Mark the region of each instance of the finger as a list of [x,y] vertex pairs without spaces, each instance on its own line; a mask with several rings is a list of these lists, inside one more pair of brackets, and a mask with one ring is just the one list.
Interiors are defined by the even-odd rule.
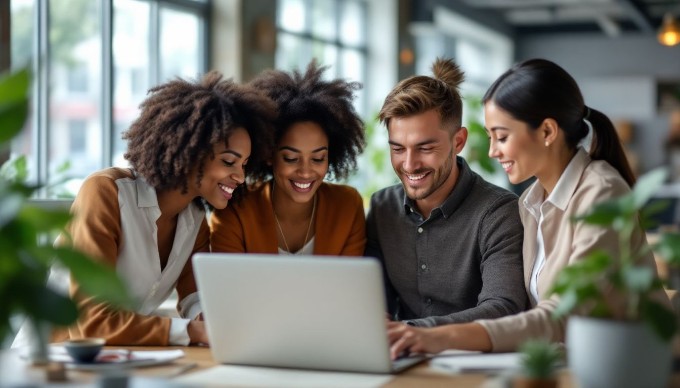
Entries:
[[390,329],[388,329],[387,333],[389,342],[392,343],[394,342],[403,336],[407,333],[409,328],[405,327],[405,325],[399,325],[401,326],[394,327]]
[[404,352],[409,350],[410,345],[410,341],[408,336],[404,336],[399,339],[391,346],[390,351],[390,356],[392,360],[396,359]]

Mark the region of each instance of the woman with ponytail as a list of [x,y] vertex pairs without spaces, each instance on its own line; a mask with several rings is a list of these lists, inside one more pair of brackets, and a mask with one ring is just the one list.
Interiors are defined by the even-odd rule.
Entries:
[[[567,72],[555,63],[541,59],[532,59],[515,65],[494,82],[483,97],[486,130],[490,139],[489,155],[499,160],[511,183],[517,184],[533,177],[537,179],[521,196],[519,202],[520,215],[524,228],[523,260],[525,286],[532,308],[522,313],[492,320],[478,320],[471,323],[449,325],[431,329],[421,329],[391,324],[389,332],[393,356],[405,351],[434,353],[450,348],[487,351],[515,351],[520,344],[530,338],[541,338],[556,342],[564,341],[566,319],[554,320],[552,314],[559,300],[550,291],[557,274],[565,267],[600,249],[609,250],[615,257],[618,250],[617,234],[614,229],[571,221],[574,216],[584,214],[596,203],[628,193],[635,181],[612,123],[606,115],[586,105],[576,82]],[[646,244],[645,232],[638,227],[630,241],[631,247],[636,251]],[[651,268],[655,268],[651,252],[645,258]]]

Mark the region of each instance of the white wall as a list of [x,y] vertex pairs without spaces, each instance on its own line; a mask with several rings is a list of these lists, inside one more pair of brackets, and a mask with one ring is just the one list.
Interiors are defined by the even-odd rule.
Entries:
[[609,115],[612,120],[628,120],[632,122],[634,130],[633,149],[637,154],[640,161],[640,171],[643,172],[664,163],[663,143],[668,129],[668,113],[657,111],[656,84],[660,81],[674,80],[680,82],[680,46],[666,47],[659,44],[653,34],[625,34],[617,38],[610,38],[596,34],[575,34],[566,36],[547,35],[543,37],[523,38],[518,41],[516,59],[522,60],[534,57],[541,57],[555,61],[572,74],[582,88],[587,103]]
[[213,0],[213,10],[212,21],[213,25],[211,50],[212,62],[208,69],[221,71],[226,78],[232,78],[236,81],[241,81],[243,76],[241,73],[242,47],[241,43],[242,37],[242,33],[241,0]]

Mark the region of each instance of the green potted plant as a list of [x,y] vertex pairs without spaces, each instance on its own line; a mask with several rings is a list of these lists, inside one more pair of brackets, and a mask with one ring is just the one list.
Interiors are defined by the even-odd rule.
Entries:
[[674,310],[676,314],[676,318],[680,319],[680,232],[676,231],[665,231],[660,234],[658,242],[654,245],[654,249],[658,255],[659,258],[667,264],[667,278],[668,287],[674,291],[671,301]]
[[[652,195],[662,184],[666,177],[665,169],[658,169],[641,176],[631,193],[597,204],[590,212],[576,217],[573,221],[613,228],[618,234],[619,257],[612,257],[610,252],[602,251],[593,252],[582,260],[563,269],[553,285],[553,292],[560,296],[560,301],[554,313],[557,318],[569,315],[566,338],[569,367],[582,386],[651,387],[666,386],[670,373],[672,357],[670,340],[676,331],[677,322],[672,311],[654,298],[663,292],[663,284],[655,275],[654,269],[640,262],[643,256],[649,254],[649,248],[631,252],[630,241],[637,223],[648,226],[649,215],[659,210],[659,205],[647,206]],[[625,312],[623,316],[615,315],[612,303],[622,304]]]
[[562,362],[563,356],[561,349],[559,345],[546,340],[538,339],[534,339],[524,342],[518,349],[521,355],[519,375],[513,379],[513,388],[553,388],[557,387],[557,382],[556,373],[557,369]]
[[[80,283],[86,292],[110,303],[121,307],[130,306],[130,299],[124,285],[112,268],[106,267],[92,260],[82,253],[66,246],[56,246],[40,243],[40,235],[62,233],[71,216],[67,210],[46,210],[30,204],[29,199],[39,187],[27,184],[22,173],[17,173],[17,169],[6,166],[0,170],[0,301],[0,343],[6,343],[5,339],[13,332],[10,320],[17,315],[26,317],[32,325],[41,349],[36,355],[38,362],[46,360],[46,341],[44,325],[65,326],[74,323],[78,316],[76,304],[68,297],[48,287],[46,280],[51,266],[56,263],[68,269],[75,280]],[[0,151],[8,151],[11,141],[21,130],[28,114],[30,77],[27,69],[0,76]]]

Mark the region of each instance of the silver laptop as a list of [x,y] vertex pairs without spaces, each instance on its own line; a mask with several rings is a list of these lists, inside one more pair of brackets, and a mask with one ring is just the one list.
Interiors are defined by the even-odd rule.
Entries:
[[380,373],[396,373],[424,359],[424,357],[407,357],[394,361],[390,361],[386,328],[386,310],[380,264],[376,259],[320,256],[291,256],[252,254],[198,253],[192,258],[213,358],[219,363],[278,367]]

